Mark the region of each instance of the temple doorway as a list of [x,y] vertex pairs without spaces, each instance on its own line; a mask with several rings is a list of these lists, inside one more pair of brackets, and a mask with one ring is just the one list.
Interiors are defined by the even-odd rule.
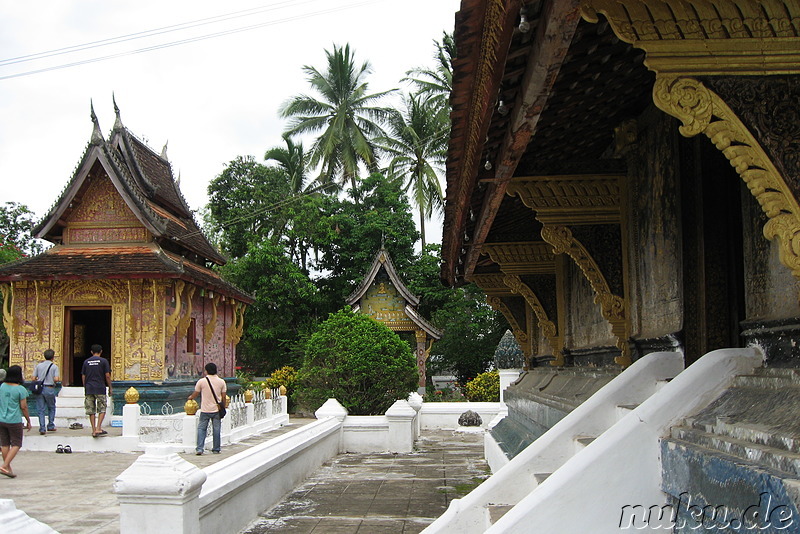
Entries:
[[102,356],[112,362],[111,334],[112,312],[110,307],[72,307],[65,310],[66,332],[65,340],[64,361],[64,380],[71,386],[82,386],[81,372],[83,363],[90,355],[90,347],[94,344],[100,344],[103,348]]

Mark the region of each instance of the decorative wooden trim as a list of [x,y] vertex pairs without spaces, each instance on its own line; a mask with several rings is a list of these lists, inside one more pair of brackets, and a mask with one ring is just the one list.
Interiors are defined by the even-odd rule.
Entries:
[[504,277],[504,282],[513,292],[522,296],[535,314],[538,320],[538,325],[543,336],[548,339],[554,354],[555,360],[549,363],[554,366],[563,366],[565,363],[563,353],[563,341],[562,337],[558,335],[556,325],[548,318],[547,314],[535,293],[522,281],[518,275],[513,274],[509,274]]
[[175,333],[179,322],[182,305],[182,296],[185,286],[185,282],[181,280],[176,280],[174,287],[175,310],[166,318],[165,335],[168,337]]
[[742,122],[722,99],[698,80],[689,78],[658,76],[654,88],[653,96],[655,104],[665,112],[683,122],[679,130],[682,135],[690,137],[703,132],[725,156],[747,185],[769,219],[762,230],[767,239],[778,238],[780,246],[780,261],[791,270],[794,277],[800,279],[800,206],[783,178],[764,150]]
[[481,251],[485,253],[498,265],[504,273],[513,274],[551,274],[555,272],[555,257],[550,246],[544,242],[529,242],[525,243],[498,243],[484,244]]
[[544,224],[615,224],[620,222],[620,183],[624,175],[561,175],[559,176],[538,176],[518,177],[511,180],[508,185],[507,192],[510,196],[518,196],[526,206],[536,211],[536,217]]
[[618,38],[647,52],[646,67],[660,74],[705,75],[729,75],[800,74],[800,9],[794,0],[718,0],[712,3],[706,0],[587,0],[582,3],[581,14],[588,22],[597,23],[602,12]]
[[495,274],[486,274],[472,275],[469,281],[473,282],[481,288],[485,293],[497,296],[508,294],[508,295],[512,294],[508,287],[505,284],[503,280],[504,274],[500,273]]
[[631,361],[629,345],[628,346],[629,330],[626,311],[626,303],[623,297],[612,294],[608,285],[599,267],[591,255],[586,249],[572,234],[568,227],[560,226],[544,226],[541,232],[543,239],[552,245],[555,253],[569,255],[579,267],[595,292],[595,302],[600,305],[602,316],[612,325],[612,333],[617,339],[616,346],[622,351],[622,355],[615,359],[616,363],[623,366],[630,365]]

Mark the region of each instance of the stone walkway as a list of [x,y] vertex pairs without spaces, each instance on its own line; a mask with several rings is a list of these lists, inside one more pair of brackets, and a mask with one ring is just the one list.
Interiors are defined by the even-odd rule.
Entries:
[[[325,534],[350,533],[418,533],[445,511],[450,501],[466,494],[489,474],[483,455],[483,434],[447,431],[426,432],[418,442],[415,453],[402,455],[384,454],[343,454],[324,466],[274,508],[266,511],[244,531],[248,534],[287,532]],[[12,498],[17,508],[63,534],[115,534],[119,532],[119,506],[112,488],[114,479],[135,461],[139,454],[76,452],[69,454],[22,451],[12,463],[17,479],[0,478],[0,498]],[[289,425],[223,448],[222,454],[197,456],[190,454],[180,455],[186,460],[201,468],[315,420],[292,418]],[[58,443],[70,443],[60,431],[60,439],[53,434],[53,450]]]
[[417,534],[444,512],[452,499],[463,497],[490,474],[483,456],[483,432],[434,431],[425,433],[417,443],[416,452],[409,454],[343,454],[321,468],[308,480],[244,530],[243,534],[282,533],[317,534]]
[[[54,452],[35,452],[22,450],[13,461],[12,467],[18,476],[13,479],[0,476],[0,497],[13,499],[16,507],[62,534],[119,534],[119,506],[112,488],[115,478],[135,461],[140,453],[118,453],[74,452],[70,454],[58,454]],[[223,447],[221,455],[207,454],[201,456],[182,454],[180,456],[198,467],[203,468],[248,448],[309,423],[315,419],[292,418],[289,425],[250,438],[241,442]],[[59,444],[75,443],[77,435],[82,435],[85,431],[71,431],[67,429],[45,436],[53,443],[52,450]],[[0,532],[5,533],[0,524]]]

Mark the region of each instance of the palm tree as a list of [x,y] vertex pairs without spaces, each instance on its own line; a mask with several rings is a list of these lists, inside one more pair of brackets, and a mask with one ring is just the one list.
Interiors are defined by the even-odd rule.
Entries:
[[430,219],[434,211],[440,211],[443,207],[443,195],[437,172],[440,171],[446,157],[449,119],[449,107],[441,107],[435,99],[427,99],[420,95],[411,95],[404,98],[405,109],[400,113],[394,113],[388,122],[390,134],[381,138],[382,148],[393,156],[386,171],[389,178],[403,180],[405,191],[411,191],[411,197],[419,211],[422,240],[422,250],[425,251],[425,220]]
[[418,68],[407,71],[407,77],[402,81],[408,81],[416,86],[417,93],[433,100],[443,107],[449,107],[449,99],[452,88],[452,61],[456,54],[456,48],[452,33],[443,32],[442,40],[439,42],[434,40],[436,51],[434,55],[435,64],[434,68]]
[[302,192],[306,179],[308,158],[304,151],[302,142],[296,144],[288,134],[284,134],[282,137],[287,147],[274,147],[266,151],[264,158],[268,161],[273,160],[283,169],[287,176],[290,187],[291,194],[297,194]]
[[280,116],[293,119],[286,133],[290,135],[321,133],[309,150],[309,166],[314,167],[321,165],[321,173],[317,179],[320,183],[343,185],[349,182],[354,189],[357,182],[359,164],[363,164],[370,172],[377,170],[377,163],[375,139],[384,134],[380,125],[392,113],[389,108],[374,106],[377,101],[392,91],[369,94],[365,78],[372,69],[367,61],[357,68],[354,56],[348,44],[343,47],[334,45],[333,52],[326,50],[327,68],[323,73],[311,66],[303,67],[312,88],[320,95],[320,99],[307,95],[299,95],[289,100],[280,109]]

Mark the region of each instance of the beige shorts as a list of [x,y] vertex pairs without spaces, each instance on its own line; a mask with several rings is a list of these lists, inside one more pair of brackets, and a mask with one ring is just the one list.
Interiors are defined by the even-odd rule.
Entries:
[[105,412],[107,408],[107,398],[105,394],[85,394],[84,406],[86,415],[90,415]]

